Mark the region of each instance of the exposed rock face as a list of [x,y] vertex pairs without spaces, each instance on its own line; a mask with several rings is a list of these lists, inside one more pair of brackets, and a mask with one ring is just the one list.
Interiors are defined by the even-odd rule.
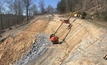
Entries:
[[36,59],[40,56],[44,54],[47,50],[47,48],[46,47],[50,45],[51,41],[50,43],[49,39],[47,39],[48,37],[48,35],[44,34],[39,34],[37,35],[38,39],[31,48],[24,56],[25,57],[23,57],[14,65],[24,65],[28,64],[29,65],[28,63],[34,60],[35,59]]

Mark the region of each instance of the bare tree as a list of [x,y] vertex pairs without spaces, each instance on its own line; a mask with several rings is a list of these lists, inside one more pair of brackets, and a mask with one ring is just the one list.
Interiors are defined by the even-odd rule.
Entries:
[[35,16],[38,12],[37,8],[35,4],[33,4],[30,9],[29,14],[31,16]]
[[70,11],[69,10],[69,7],[68,0],[65,0],[66,6],[66,12]]
[[39,5],[39,7],[42,15],[43,14],[45,13],[45,5],[44,0],[40,0]]
[[15,15],[19,16],[18,17],[17,21],[18,19],[18,24],[20,20],[22,15],[23,15],[23,7],[24,9],[22,0],[14,0],[14,7]]
[[23,5],[22,0],[14,0],[14,6],[15,14],[18,15],[22,15],[23,11]]
[[[11,14],[16,15],[15,18],[16,16],[16,20],[15,22],[13,18],[12,21],[13,19],[13,25],[19,24],[21,20],[22,17],[21,17],[23,14],[23,7],[24,9],[23,4],[24,4],[22,0],[6,0],[10,13]],[[9,22],[6,23],[8,23],[8,27],[10,27],[11,26]],[[9,20],[8,17],[7,20]]]
[[48,5],[47,10],[48,13],[50,14],[54,13],[54,8],[50,5]]
[[1,0],[0,5],[0,15],[1,27],[2,31],[3,29],[3,24],[2,17],[3,13],[2,12],[4,1],[5,0]]
[[3,3],[4,5],[4,0],[1,0],[0,3],[0,15],[2,13]]
[[31,6],[32,0],[23,0],[24,4],[25,4],[26,12],[26,18],[28,22],[28,18],[29,14],[28,16],[29,8]]
[[9,10],[10,15],[11,14],[15,14],[14,9],[14,0],[9,1],[11,0],[6,0],[7,6]]

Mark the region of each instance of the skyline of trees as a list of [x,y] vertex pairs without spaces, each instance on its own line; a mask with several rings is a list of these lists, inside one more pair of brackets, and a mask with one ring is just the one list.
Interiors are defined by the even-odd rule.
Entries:
[[[50,4],[49,6],[45,6],[45,4],[44,0],[39,0],[39,3],[37,3],[33,2],[36,0],[1,0],[0,3],[0,31],[4,29],[9,28],[12,26],[16,26],[23,23],[23,19],[24,20],[28,21],[30,18],[30,17],[41,14],[49,14],[54,13],[55,9],[56,8],[53,8]],[[39,7],[38,5],[39,4]]]
[[[47,10],[48,6],[51,6],[51,9],[53,8],[55,10],[56,8],[53,7],[51,5],[48,5],[46,7],[45,2],[42,3],[42,0],[39,1],[39,3],[34,3],[34,0],[2,0],[2,1],[0,1],[0,13],[2,13],[2,14],[13,14],[13,15],[19,15],[20,14],[20,15],[27,15],[27,16],[30,15],[31,11],[33,11],[34,12],[33,10],[29,10],[32,9],[32,6],[35,5],[35,8],[33,7],[36,11],[35,12],[39,14],[41,13],[41,9],[43,9],[45,11],[45,14],[47,11],[50,12]],[[40,7],[40,4],[44,4],[42,5],[43,6],[43,8]],[[31,2],[30,4],[29,2]],[[26,5],[28,3],[28,5]],[[28,12],[27,12],[28,9]],[[27,7],[29,7],[27,8]],[[1,8],[3,8],[1,9]],[[27,14],[29,14],[27,15]],[[43,0],[44,1],[44,0]],[[27,2],[28,1],[28,2]],[[41,2],[41,3],[40,3]],[[29,5],[30,5],[30,6]]]

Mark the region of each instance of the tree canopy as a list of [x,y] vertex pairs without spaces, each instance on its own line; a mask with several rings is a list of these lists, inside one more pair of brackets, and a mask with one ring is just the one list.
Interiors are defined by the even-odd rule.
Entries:
[[57,7],[57,11],[60,13],[64,13],[72,11],[72,4],[71,0],[62,0],[58,2]]

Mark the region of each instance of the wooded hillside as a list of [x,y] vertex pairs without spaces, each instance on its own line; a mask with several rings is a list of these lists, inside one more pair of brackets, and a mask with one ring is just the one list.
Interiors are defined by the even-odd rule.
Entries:
[[107,7],[106,3],[107,5],[107,0],[62,0],[58,3],[57,8],[57,10],[62,13],[64,12],[75,11],[81,11],[94,12],[102,12],[106,11]]

